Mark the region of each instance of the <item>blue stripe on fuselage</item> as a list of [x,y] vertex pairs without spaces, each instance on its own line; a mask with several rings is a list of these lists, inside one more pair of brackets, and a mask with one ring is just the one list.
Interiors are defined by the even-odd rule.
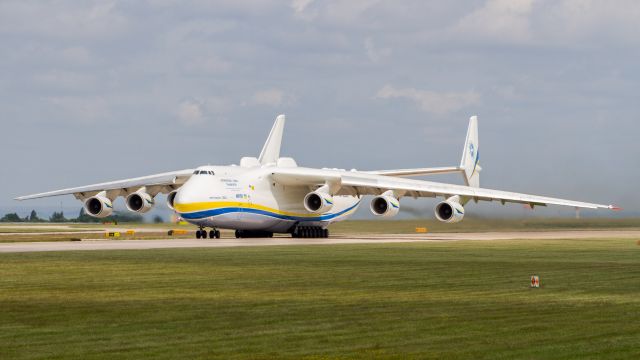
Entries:
[[180,216],[186,220],[194,220],[226,214],[233,213],[247,213],[258,214],[272,217],[285,220],[302,221],[328,221],[344,214],[356,208],[360,204],[360,200],[356,204],[340,212],[332,214],[328,214],[312,217],[304,217],[285,215],[259,209],[239,207],[227,207],[207,210],[190,213],[181,213]]

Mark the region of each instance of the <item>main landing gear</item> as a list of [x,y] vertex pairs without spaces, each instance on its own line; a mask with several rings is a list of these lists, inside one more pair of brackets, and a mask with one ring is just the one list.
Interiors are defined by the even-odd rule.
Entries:
[[297,238],[329,238],[329,233],[328,229],[324,229],[318,226],[297,226],[292,233],[292,237]]
[[208,237],[212,239],[214,238],[218,238],[218,240],[221,236],[220,231],[216,229],[212,229],[212,230],[208,232],[203,228],[202,228],[196,231],[196,238],[199,239],[205,239]]

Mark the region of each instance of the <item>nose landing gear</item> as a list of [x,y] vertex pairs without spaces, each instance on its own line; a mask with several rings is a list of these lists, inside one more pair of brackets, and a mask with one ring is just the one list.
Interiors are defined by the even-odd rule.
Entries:
[[207,232],[204,228],[200,228],[200,229],[196,231],[196,238],[199,239],[205,239],[208,237],[207,236],[212,239],[217,238],[219,239],[221,236],[220,231],[216,229],[212,229],[211,231]]

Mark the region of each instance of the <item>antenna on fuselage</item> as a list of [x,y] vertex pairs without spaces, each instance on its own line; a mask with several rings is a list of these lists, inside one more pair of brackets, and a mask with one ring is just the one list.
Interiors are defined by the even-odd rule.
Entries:
[[286,115],[282,114],[277,117],[266,141],[260,154],[259,159],[260,164],[264,165],[270,163],[276,163],[279,157],[285,122],[285,116]]

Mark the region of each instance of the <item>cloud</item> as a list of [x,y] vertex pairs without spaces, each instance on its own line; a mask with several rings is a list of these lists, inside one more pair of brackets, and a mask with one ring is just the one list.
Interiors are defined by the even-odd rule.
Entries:
[[199,125],[208,122],[214,122],[219,125],[226,122],[225,115],[232,109],[230,99],[223,97],[213,96],[205,99],[187,99],[180,102],[178,106],[177,115],[178,119],[184,124],[190,126]]
[[204,112],[202,103],[195,100],[184,100],[179,104],[178,113],[177,112],[178,118],[183,124],[188,125],[196,125],[201,124],[205,122]]
[[179,46],[185,43],[201,42],[209,42],[216,37],[237,29],[237,22],[229,19],[220,19],[214,22],[202,19],[196,19],[178,23],[172,27],[168,28],[163,36],[163,39],[169,47]]
[[228,71],[232,68],[232,64],[229,62],[219,58],[215,55],[211,54],[206,56],[201,56],[188,60],[184,67],[187,73],[200,74],[213,74],[224,73]]
[[528,41],[531,37],[530,19],[534,0],[488,0],[481,8],[463,17],[453,28],[454,34],[466,37],[477,38],[483,38],[502,41],[519,43]]
[[80,2],[81,3],[71,2],[67,3],[54,1],[31,2],[21,1],[2,1],[0,5],[0,33],[29,33],[47,37],[65,39],[89,39],[108,38],[121,33],[129,26],[128,20],[119,9],[115,1]]
[[640,42],[640,33],[636,32],[637,20],[640,15],[640,2],[633,0],[620,0],[612,4],[597,0],[487,0],[481,7],[461,17],[451,25],[445,33],[453,40],[466,41],[470,40],[534,46],[545,45],[578,46],[608,45],[612,43],[625,44]]
[[365,12],[374,7],[381,0],[339,0],[335,1],[327,2],[326,13],[327,18],[333,21],[344,23],[356,23],[363,16]]
[[332,23],[345,24],[352,26],[360,26],[359,21],[362,16],[380,2],[380,0],[346,0],[324,1],[318,2],[314,0],[292,0],[290,6],[294,12],[294,17],[308,21],[315,20],[327,21]]
[[312,4],[314,0],[295,0],[291,1],[291,7],[296,15],[302,15],[307,7]]
[[418,90],[414,88],[396,88],[390,85],[386,85],[379,90],[376,96],[378,98],[386,99],[403,98],[408,99],[416,103],[422,111],[440,115],[442,115],[456,111],[468,106],[478,104],[480,100],[480,94],[473,91],[463,92],[453,92],[439,93],[431,91]]
[[105,98],[97,96],[92,97],[78,96],[57,96],[47,98],[47,101],[54,107],[52,117],[64,118],[66,120],[87,123],[107,120],[110,116],[110,110],[108,102]]
[[[204,130],[214,130],[219,139],[206,145],[213,150],[198,153],[189,161],[206,163],[213,152],[220,163],[235,161],[235,154],[223,151],[244,135],[230,119],[243,119],[246,127],[263,127],[264,114],[287,113],[297,120],[298,131],[340,128],[339,139],[351,139],[355,150],[349,159],[361,167],[378,167],[383,159],[371,157],[364,149],[371,138],[352,138],[362,128],[375,129],[370,136],[383,136],[396,128],[412,126],[417,111],[428,118],[453,118],[468,112],[485,114],[485,144],[508,142],[500,131],[514,134],[513,138],[546,136],[545,130],[553,126],[555,138],[572,137],[564,142],[550,142],[545,149],[551,154],[578,147],[583,141],[604,141],[612,146],[591,151],[585,158],[602,168],[601,176],[587,177],[595,186],[574,190],[608,198],[608,173],[640,156],[630,134],[637,132],[635,97],[638,79],[639,1],[566,0],[504,1],[491,0],[447,1],[291,0],[282,1],[268,0],[147,0],[136,2],[117,0],[44,0],[38,1],[0,0],[0,39],[6,50],[0,58],[0,121],[7,141],[0,146],[7,153],[17,149],[46,166],[39,152],[54,145],[71,152],[99,128],[105,139],[125,133],[111,154],[131,162],[119,161],[117,169],[125,178],[133,173],[158,170],[154,166],[182,168],[184,157],[167,152],[174,159],[155,166],[127,156],[136,135],[154,126],[166,128],[147,149],[154,153],[179,132],[185,139],[200,138]],[[457,148],[459,134],[453,135],[452,124],[436,124],[428,129],[438,135],[417,154],[407,155],[390,145],[386,159],[403,159],[402,167],[421,162],[424,153],[435,152],[450,141]],[[567,173],[579,174],[584,164],[550,156],[522,176],[566,163],[580,164]],[[291,144],[298,147],[301,160],[323,163],[326,159],[292,136]],[[634,170],[616,179],[616,196],[637,194],[627,187],[640,172]],[[556,183],[537,184],[533,189],[561,195],[565,178],[558,174]],[[398,144],[424,141],[420,129],[394,140]],[[23,184],[12,177],[0,180],[0,187],[19,190]],[[513,162],[516,154],[495,151],[495,161]],[[508,170],[496,170],[488,181],[498,185]],[[445,163],[457,160],[454,153],[435,160]],[[79,174],[78,183],[96,181],[91,176]],[[525,157],[540,158],[533,150],[524,147]],[[5,167],[20,170],[23,164],[16,160]],[[64,180],[64,172],[50,174]],[[519,182],[522,191],[532,190]]]
[[56,91],[66,90],[71,91],[88,91],[92,89],[96,86],[96,80],[94,76],[85,72],[76,72],[54,69],[45,73],[35,74],[33,78],[36,85],[41,88],[52,89]]
[[365,40],[364,45],[366,54],[370,61],[374,63],[378,63],[388,58],[391,54],[391,48],[377,48],[374,43],[372,38],[368,37]]
[[265,105],[269,106],[274,107],[291,104],[294,100],[293,97],[286,94],[280,89],[273,88],[257,92],[253,95],[252,103],[258,105]]
[[91,60],[91,56],[88,50],[83,47],[76,46],[72,47],[69,47],[61,50],[60,52],[62,57],[67,63],[71,63],[75,64],[82,65],[88,64]]
[[575,44],[576,42],[592,44],[596,43],[607,44],[612,42],[624,44],[640,42],[640,34],[637,30],[637,20],[640,16],[640,2],[633,0],[619,0],[614,3],[592,0],[564,0],[546,3],[544,9],[539,9],[541,14],[537,25],[539,36],[550,42],[566,44]]

